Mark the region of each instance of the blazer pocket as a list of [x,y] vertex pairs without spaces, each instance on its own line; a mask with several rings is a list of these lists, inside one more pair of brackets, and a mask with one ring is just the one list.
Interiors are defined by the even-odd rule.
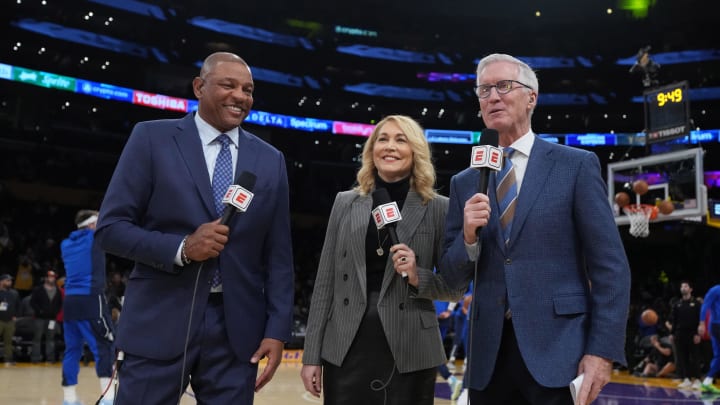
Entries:
[[561,315],[565,316],[570,315],[578,315],[586,313],[588,310],[589,304],[585,295],[565,295],[563,296],[557,296],[553,298],[554,311],[556,315]]
[[139,263],[131,272],[127,279],[159,279],[174,275],[171,273],[165,273],[152,268],[153,267],[146,265],[148,264]]
[[421,324],[423,329],[432,328],[438,328],[439,326],[437,315],[434,311],[432,313],[425,311],[420,311],[420,318]]

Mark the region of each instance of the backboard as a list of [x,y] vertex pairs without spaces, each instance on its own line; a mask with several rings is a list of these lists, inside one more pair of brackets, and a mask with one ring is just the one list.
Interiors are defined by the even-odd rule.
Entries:
[[[683,219],[696,220],[700,217],[704,218],[707,211],[707,190],[704,184],[703,151],[700,147],[686,150],[654,155],[642,158],[607,164],[608,199],[615,216],[616,225],[625,225],[630,223],[629,218],[618,205],[614,199],[617,192],[626,192],[630,197],[630,204],[640,204],[659,205],[660,201],[668,199],[672,201],[674,209],[671,213],[665,214],[660,213],[649,222],[658,222]],[[645,180],[648,185],[648,191],[642,195],[634,193],[632,185],[636,180]]]

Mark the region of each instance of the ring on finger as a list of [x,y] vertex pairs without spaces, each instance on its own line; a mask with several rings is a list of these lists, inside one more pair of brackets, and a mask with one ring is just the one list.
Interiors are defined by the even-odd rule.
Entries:
[[407,261],[407,257],[401,257],[400,260],[403,264],[404,263]]

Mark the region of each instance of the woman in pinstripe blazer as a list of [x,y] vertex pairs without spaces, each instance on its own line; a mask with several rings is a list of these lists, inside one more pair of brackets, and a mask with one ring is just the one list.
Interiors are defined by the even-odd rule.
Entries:
[[[301,375],[306,389],[315,396],[320,396],[324,384],[324,404],[394,404],[433,404],[436,367],[446,361],[433,303],[434,299],[457,300],[463,292],[450,290],[441,276],[433,271],[441,253],[448,199],[434,192],[435,173],[428,144],[420,125],[408,116],[392,115],[380,121],[365,145],[355,188],[338,194],[332,208],[314,288],[306,334]],[[386,229],[377,230],[370,214],[374,204],[370,193],[384,187],[401,209],[402,220],[397,223],[398,244],[391,246]],[[401,273],[409,275],[405,281]]]

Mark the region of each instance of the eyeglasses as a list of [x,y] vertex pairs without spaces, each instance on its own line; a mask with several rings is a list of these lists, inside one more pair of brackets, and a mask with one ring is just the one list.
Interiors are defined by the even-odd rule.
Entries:
[[474,86],[475,92],[478,97],[482,99],[490,96],[492,88],[495,88],[498,94],[507,94],[512,90],[519,87],[513,85],[514,82],[524,87],[532,90],[533,88],[521,82],[514,80],[499,80],[495,85],[489,84],[485,84]]

